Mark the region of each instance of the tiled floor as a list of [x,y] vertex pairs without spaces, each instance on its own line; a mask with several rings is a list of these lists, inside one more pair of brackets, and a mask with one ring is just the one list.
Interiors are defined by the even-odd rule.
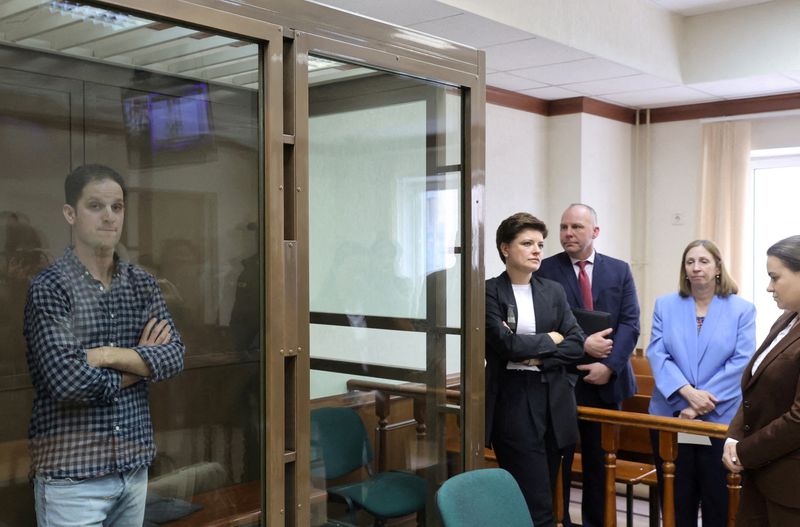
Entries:
[[[649,527],[649,504],[646,499],[634,498],[634,511],[632,527]],[[570,495],[570,516],[573,522],[580,523],[581,517],[581,509],[580,505],[582,497],[581,488],[572,488]],[[617,496],[617,525],[620,527],[626,527],[626,504],[624,496]]]

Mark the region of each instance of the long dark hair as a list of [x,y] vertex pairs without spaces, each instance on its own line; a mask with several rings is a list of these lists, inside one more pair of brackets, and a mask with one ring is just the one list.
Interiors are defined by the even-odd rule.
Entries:
[[784,266],[794,272],[800,272],[800,235],[794,235],[774,243],[767,251],[767,255],[776,257],[782,262]]

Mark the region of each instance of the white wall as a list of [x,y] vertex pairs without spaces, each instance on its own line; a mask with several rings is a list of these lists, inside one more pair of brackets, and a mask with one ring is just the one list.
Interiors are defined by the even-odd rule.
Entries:
[[582,119],[581,114],[569,114],[549,118],[548,129],[548,165],[546,173],[548,192],[549,207],[548,214],[543,217],[549,228],[551,235],[546,246],[546,256],[562,251],[558,240],[558,227],[563,210],[571,203],[581,201],[582,141],[581,135],[582,125]]
[[631,260],[631,229],[632,217],[630,204],[632,195],[632,126],[624,123],[588,114],[582,114],[581,147],[581,178],[580,201],[593,207],[598,212],[598,223],[601,229],[595,245],[598,251],[626,261]]
[[[529,211],[545,220],[552,233],[546,243],[546,255],[560,251],[556,227],[565,205],[575,201],[587,202],[598,210],[601,234],[596,243],[598,250],[630,262],[634,270],[642,313],[642,335],[639,347],[648,345],[653,305],[657,297],[677,290],[681,254],[686,245],[697,237],[697,200],[702,161],[702,120],[681,121],[642,126],[636,131],[633,126],[588,114],[546,117],[488,104],[487,111],[485,262],[487,277],[495,276],[503,270],[494,245],[494,231],[502,219],[519,210]],[[752,148],[757,149],[793,147],[800,146],[800,115],[794,114],[759,115],[752,118]],[[636,204],[646,204],[641,215],[635,214]],[[639,138],[638,149],[633,148],[635,138]],[[678,224],[673,220],[676,214],[681,215]],[[642,246],[634,245],[634,240],[642,240]]]
[[503,219],[516,212],[525,211],[546,219],[549,209],[547,191],[547,117],[491,104],[486,105],[486,174],[485,197],[485,240],[484,257],[487,278],[500,274],[504,267],[497,253],[495,242],[496,228]]
[[[702,156],[702,119],[650,125],[647,142],[650,148],[649,176],[650,182],[647,240],[648,248],[644,265],[646,278],[644,286],[639,288],[643,317],[642,321],[643,331],[640,345],[646,346],[649,339],[650,320],[655,297],[676,291],[681,254],[686,244],[697,237],[698,184],[701,172]],[[782,113],[772,117],[763,114],[752,117],[752,149],[800,147],[800,115],[787,115]],[[672,215],[677,212],[682,214],[682,225],[672,225]]]
[[[650,148],[648,174],[639,174],[640,177],[649,177],[649,196],[635,196],[634,199],[647,199],[651,209],[646,212],[645,225],[636,227],[645,229],[646,250],[643,265],[643,283],[638,283],[641,312],[642,335],[639,344],[642,348],[647,346],[654,303],[657,297],[677,290],[681,256],[686,245],[697,237],[696,218],[698,185],[702,161],[702,126],[700,121],[694,120],[652,125],[641,132],[648,135],[644,143]],[[674,224],[673,217],[677,212],[682,218],[679,224]]]

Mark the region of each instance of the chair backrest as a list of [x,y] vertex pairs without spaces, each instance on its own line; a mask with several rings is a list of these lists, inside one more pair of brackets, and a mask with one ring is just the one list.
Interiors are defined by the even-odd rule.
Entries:
[[526,502],[518,485],[510,473],[502,469],[479,469],[459,474],[445,481],[437,493],[437,502],[445,527],[484,527],[492,525],[507,527],[532,527],[533,523]]
[[334,479],[345,475],[368,464],[372,461],[372,451],[365,428],[361,419],[357,412],[350,408],[342,407],[327,407],[313,410],[311,414],[311,439],[312,449],[320,457],[324,465],[325,479]]

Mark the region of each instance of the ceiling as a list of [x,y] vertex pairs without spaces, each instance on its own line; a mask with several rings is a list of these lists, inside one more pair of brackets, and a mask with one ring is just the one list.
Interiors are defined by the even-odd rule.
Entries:
[[[460,3],[470,7],[470,0],[317,0],[324,4],[415,29],[486,51],[487,85],[513,91],[543,99],[551,100],[585,96],[632,108],[651,108],[793,92],[800,92],[800,69],[765,71],[763,67],[755,66],[742,74],[690,83],[684,82],[681,74],[670,73],[665,65],[661,72],[658,66],[644,68],[634,60],[609,60],[605,43],[599,40],[592,46],[570,46],[454,6]],[[771,0],[628,0],[642,4],[645,9],[663,11],[662,17],[668,17],[675,24],[713,24],[715,17],[726,17],[726,24],[734,16],[744,19],[753,16],[749,9],[757,8],[759,4],[768,4]],[[528,0],[528,4],[535,4],[545,10],[565,0],[538,1]],[[506,2],[499,8],[512,7],[513,2]],[[796,26],[787,29],[798,34]],[[647,40],[647,31],[643,31],[643,40]],[[680,71],[688,68],[681,64]]]
[[[800,46],[800,0],[525,0],[497,0],[489,3],[478,0],[318,0],[325,4],[486,50],[487,85],[550,100],[585,96],[632,108],[649,108],[800,91],[800,63],[791,65]],[[241,41],[64,1],[38,0],[0,0],[0,42],[254,89],[258,89],[258,46]],[[762,28],[743,35],[741,46],[753,49],[778,34],[789,61],[767,60],[757,50],[749,57],[735,49],[735,61],[727,66],[715,46],[736,23],[757,26],[761,15]],[[311,65],[310,82],[325,82],[330,75],[359,75],[357,68],[332,63]],[[515,4],[535,9],[528,18],[543,20],[538,29],[524,30],[525,24],[511,25],[502,10]],[[632,11],[628,25],[615,26],[619,5]],[[681,56],[680,40],[691,41],[694,48]],[[719,63],[726,68],[718,73],[706,65]],[[584,21],[575,18],[607,16],[605,20]],[[485,12],[486,6],[501,6],[496,14]],[[570,31],[548,31],[559,23]],[[705,31],[710,35],[705,41],[696,37]],[[562,6],[578,6],[570,14]],[[582,32],[596,32],[589,38],[582,38]],[[617,33],[626,33],[627,40],[617,39]],[[772,7],[769,17],[759,10]],[[465,9],[484,10],[480,15]],[[731,46],[730,39],[719,47]],[[718,18],[725,23],[715,27]]]

